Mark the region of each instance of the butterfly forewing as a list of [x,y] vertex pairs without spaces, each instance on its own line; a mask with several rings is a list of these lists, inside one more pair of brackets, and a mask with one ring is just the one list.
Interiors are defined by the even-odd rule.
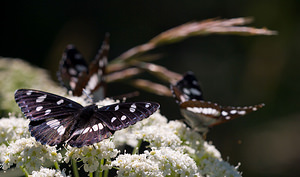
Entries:
[[184,102],[190,100],[203,100],[203,93],[201,89],[197,80],[192,72],[187,72],[180,81],[178,81],[175,85],[171,86],[171,89],[173,93],[173,95],[179,103]]
[[63,54],[62,58],[60,62],[60,65],[58,73],[57,72],[58,79],[62,85],[66,87],[67,89],[72,91],[75,90],[76,86],[77,86],[79,77],[84,74],[86,75],[88,73],[88,69],[89,69],[87,64],[81,53],[76,49],[74,45],[68,45],[65,50]]
[[64,97],[63,97],[53,94],[46,92],[36,90],[20,89],[15,92],[15,99],[17,103],[26,117],[30,119],[32,121],[36,121],[48,118],[53,118],[71,115],[75,113],[79,109],[83,107],[79,104],[75,102]]

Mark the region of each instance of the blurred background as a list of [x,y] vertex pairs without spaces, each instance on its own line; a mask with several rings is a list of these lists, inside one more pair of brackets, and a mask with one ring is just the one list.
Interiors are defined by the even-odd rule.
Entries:
[[[6,57],[21,58],[36,66],[46,69],[56,82],[56,74],[61,56],[67,44],[71,43],[77,46],[86,59],[93,59],[102,42],[105,32],[111,32],[109,60],[115,58],[127,50],[137,45],[145,43],[158,34],[164,31],[187,22],[215,18],[253,17],[255,21],[248,26],[261,28],[265,26],[269,29],[279,31],[277,36],[248,36],[216,35],[193,37],[178,43],[159,48],[155,52],[164,54],[162,58],[154,62],[171,70],[182,74],[189,70],[194,72],[201,84],[205,99],[224,105],[240,106],[257,104],[263,102],[267,105],[257,112],[213,128],[208,135],[207,139],[213,142],[224,158],[234,166],[241,162],[240,170],[245,177],[252,176],[300,176],[300,103],[300,78],[300,32],[299,9],[300,1],[294,0],[282,1],[278,0],[268,1],[235,1],[231,0],[213,1],[190,1],[178,2],[169,0],[159,1],[89,1],[33,1],[8,1],[1,6],[0,51],[0,56]],[[182,119],[174,99],[155,95],[141,91],[140,100],[154,100],[160,102],[162,113],[171,119]],[[123,83],[115,83],[108,86],[108,96],[116,95],[137,90]],[[146,74],[140,76],[155,81],[159,81]]]

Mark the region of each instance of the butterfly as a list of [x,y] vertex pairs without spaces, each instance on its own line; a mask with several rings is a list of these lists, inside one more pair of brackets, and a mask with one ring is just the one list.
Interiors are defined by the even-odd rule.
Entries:
[[85,107],[78,103],[64,97],[43,91],[28,89],[20,89],[15,91],[15,100],[26,118],[30,119],[29,130],[33,137],[42,144],[46,144],[51,146],[66,143],[73,147],[81,147],[87,145],[91,145],[109,137],[114,134],[115,131],[125,128],[152,115],[161,106],[157,103],[153,102],[145,102],[123,103],[114,104],[98,108],[98,106],[94,104]]
[[107,60],[109,49],[109,34],[106,34],[103,43],[94,60],[88,65],[80,52],[76,49],[74,45],[68,45],[65,50],[62,57],[57,75],[59,81],[67,90],[71,92],[73,96],[82,96],[82,90],[85,89],[88,94],[95,92],[97,92],[96,96],[101,97],[98,99],[103,99],[105,92],[105,82],[104,78],[106,73],[105,74],[105,69],[107,64]]
[[203,93],[200,87],[198,82],[193,73],[189,71],[183,77],[183,78],[173,85],[171,85],[171,90],[175,98],[177,103],[179,104],[181,113],[185,118],[186,123],[191,127],[197,131],[202,132],[207,132],[209,127],[213,127],[214,126],[234,119],[245,115],[251,112],[256,111],[264,106],[264,104],[260,104],[252,106],[238,107],[226,106],[222,106],[216,103],[211,103],[213,102],[203,100]]

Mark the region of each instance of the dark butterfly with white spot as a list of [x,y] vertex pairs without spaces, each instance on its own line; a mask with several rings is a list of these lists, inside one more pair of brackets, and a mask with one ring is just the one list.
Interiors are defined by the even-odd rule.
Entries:
[[61,144],[65,142],[73,147],[80,147],[93,144],[101,141],[111,136],[116,131],[127,127],[152,115],[161,106],[157,103],[153,102],[145,102],[123,103],[114,104],[98,108],[98,106],[94,104],[85,107],[80,104],[61,96],[37,90],[25,89],[20,89],[15,91],[15,100],[23,113],[30,121],[29,126],[29,130],[35,139],[43,144],[47,144],[51,146]]
[[107,64],[107,60],[109,49],[109,34],[106,34],[104,41],[98,53],[93,61],[88,65],[80,52],[76,49],[74,45],[68,45],[64,52],[62,57],[57,75],[59,80],[61,84],[65,87],[75,96],[82,96],[82,90],[85,89],[88,94],[92,93],[100,98],[97,99],[103,99],[105,92],[105,83],[104,79],[105,75],[105,69]]
[[258,105],[241,107],[223,106],[207,101],[203,101],[203,93],[199,85],[197,80],[192,72],[188,72],[183,76],[182,80],[178,81],[175,85],[171,85],[171,89],[176,100],[180,107],[181,113],[185,117],[187,124],[197,131],[202,132],[207,132],[208,128],[231,120],[249,113],[255,111],[264,106],[264,104],[260,104]]

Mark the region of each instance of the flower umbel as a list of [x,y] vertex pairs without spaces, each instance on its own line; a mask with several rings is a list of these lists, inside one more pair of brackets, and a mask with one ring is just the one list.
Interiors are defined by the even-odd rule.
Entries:
[[7,169],[14,164],[18,167],[26,168],[26,170],[30,172],[36,170],[37,170],[47,162],[59,162],[63,159],[61,153],[57,152],[57,150],[55,146],[51,147],[47,145],[42,145],[38,142],[36,142],[34,138],[30,137],[32,138],[22,138],[10,144],[7,148],[3,158],[4,160],[3,167],[1,167],[5,170]]
[[89,172],[94,172],[98,169],[99,165],[99,161],[102,159],[106,159],[106,164],[103,166],[101,166],[101,169],[110,169],[111,167],[109,164],[111,160],[111,158],[115,158],[119,152],[119,150],[115,149],[115,145],[114,144],[110,139],[107,139],[93,145],[87,146],[81,147],[83,148],[79,148],[68,146],[66,147],[67,151],[65,155],[64,160],[67,164],[72,159],[78,161],[82,161],[84,165],[84,171]]

